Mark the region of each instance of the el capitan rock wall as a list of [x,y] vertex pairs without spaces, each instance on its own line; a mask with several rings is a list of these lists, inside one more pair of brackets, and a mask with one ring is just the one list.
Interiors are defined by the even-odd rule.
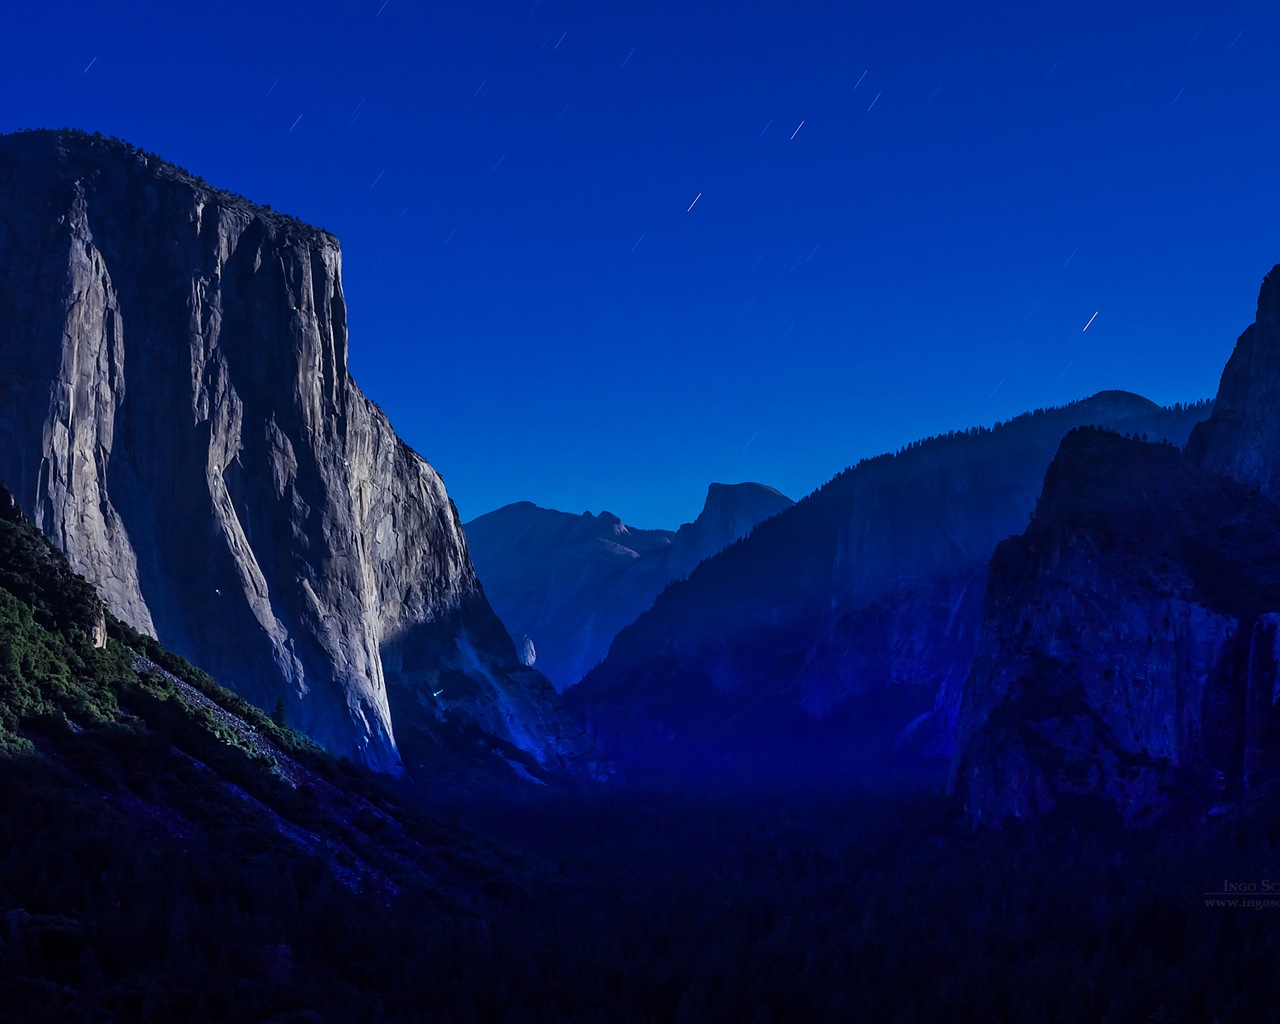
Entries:
[[290,721],[329,747],[384,771],[429,758],[439,728],[468,724],[552,767],[586,748],[544,678],[523,668],[476,580],[456,512],[437,473],[401,440],[348,374],[346,314],[339,244],[331,235],[222,192],[133,147],[76,133],[32,132],[0,138],[0,356],[6,399],[0,409],[0,473],[24,509],[98,588],[112,610],[267,708],[283,697]]

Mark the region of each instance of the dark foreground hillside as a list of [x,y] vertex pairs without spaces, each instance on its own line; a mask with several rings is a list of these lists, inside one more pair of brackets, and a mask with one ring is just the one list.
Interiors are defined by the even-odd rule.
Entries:
[[383,1011],[378,980],[395,949],[397,968],[419,977],[482,925],[484,908],[514,881],[511,858],[414,810],[386,781],[336,760],[107,614],[90,586],[70,571],[63,556],[16,511],[9,493],[0,488],[0,1018],[5,1020],[164,1021],[265,1020],[286,1012],[320,1010],[328,1020],[376,1019],[409,1013],[406,1004]]
[[956,803],[918,791],[636,792],[613,786],[458,792],[428,778],[398,789],[325,755],[144,638],[105,618],[96,597],[47,542],[0,501],[0,822],[0,1017],[6,1021],[544,1022],[1027,1021],[1256,1021],[1276,1019],[1270,976],[1280,950],[1280,908],[1208,907],[1204,895],[1228,882],[1264,885],[1279,854],[1280,801],[1262,790],[1244,807],[1161,837],[1124,832],[1101,806],[1063,806],[1034,825],[970,832]]
[[1164,836],[1125,832],[1100,802],[1072,804],[1034,824],[970,831],[955,805],[937,796],[863,792],[585,794],[489,805],[462,820],[554,865],[555,872],[531,902],[494,923],[493,977],[475,982],[506,994],[502,1013],[473,1019],[524,1021],[722,1022],[861,1021],[1193,1022],[1278,1020],[1273,970],[1280,947],[1280,906],[1208,906],[1204,893],[1222,890],[1224,880],[1262,886],[1276,860],[1280,802],[1271,794],[1229,818]]

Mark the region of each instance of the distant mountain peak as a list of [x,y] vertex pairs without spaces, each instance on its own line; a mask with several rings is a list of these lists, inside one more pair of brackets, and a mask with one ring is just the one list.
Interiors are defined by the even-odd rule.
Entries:
[[1150,411],[1156,411],[1160,408],[1156,403],[1145,397],[1135,393],[1120,389],[1105,389],[1085,398],[1079,400],[1079,404],[1103,404],[1116,405],[1137,410]]
[[698,518],[713,514],[749,503],[785,507],[791,505],[792,501],[776,489],[767,485],[755,482],[746,482],[731,484],[715,482],[709,485],[703,508]]
[[774,488],[758,483],[712,483],[699,516],[676,531],[631,528],[612,512],[572,514],[545,509],[528,502],[507,505],[465,525],[473,560],[489,599],[522,650],[525,641],[536,646],[537,665],[560,689],[571,685],[604,656],[617,631],[635,619],[672,580],[688,575],[698,563],[748,533],[756,525],[792,503]]

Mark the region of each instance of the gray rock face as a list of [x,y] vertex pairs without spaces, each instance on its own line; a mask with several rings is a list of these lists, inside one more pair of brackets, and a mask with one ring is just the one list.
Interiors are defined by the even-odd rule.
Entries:
[[1185,454],[1098,435],[1068,436],[1049,471],[1035,518],[1025,534],[1001,544],[992,563],[980,649],[965,687],[952,783],[976,819],[993,822],[1043,811],[1069,794],[1101,797],[1131,823],[1166,812],[1191,786],[1199,803],[1230,799],[1261,778],[1274,777],[1280,728],[1277,629],[1280,618],[1280,443],[1280,267],[1261,285],[1256,322],[1241,335],[1223,373],[1212,414],[1191,432]]
[[711,483],[703,508],[694,521],[681,525],[671,540],[671,547],[664,570],[670,580],[687,577],[699,563],[749,535],[757,525],[791,507],[795,502],[774,488],[758,483],[745,483],[734,485]]
[[1094,431],[1069,434],[1050,468],[1035,518],[1024,535],[1003,542],[992,560],[979,648],[961,706],[952,784],[976,820],[992,824],[1045,811],[1069,796],[1100,798],[1130,824],[1146,823],[1179,808],[1196,812],[1238,796],[1253,783],[1275,775],[1280,729],[1278,649],[1280,614],[1280,510],[1254,491],[1201,470],[1173,447],[1150,445]]
[[1255,322],[1241,334],[1223,372],[1212,415],[1195,429],[1187,445],[1188,454],[1204,468],[1230,477],[1261,492],[1274,501],[1280,501],[1280,265],[1267,274],[1260,289]]
[[544,678],[520,666],[510,639],[482,595],[455,511],[435,471],[396,436],[383,413],[359,391],[349,374],[340,246],[332,236],[219,191],[131,147],[74,133],[34,132],[0,138],[0,358],[5,400],[0,407],[0,473],[24,508],[122,619],[158,638],[265,708],[283,696],[289,721],[331,748],[385,771],[428,760],[449,727],[474,727],[552,767],[586,749]]
[[528,667],[533,667],[537,659],[536,648],[531,638],[524,634],[520,634],[513,637],[517,651],[517,655],[521,663]]
[[729,484],[711,484],[704,507],[694,522],[682,525],[677,532],[631,528],[611,513],[575,515],[541,508],[528,502],[513,504],[477,518],[465,526],[471,553],[492,605],[516,638],[536,646],[537,667],[561,690],[573,685],[605,655],[614,636],[649,607],[666,585],[689,574],[698,563],[748,534],[757,524],[792,505],[791,500],[771,487],[756,483]]
[[899,453],[866,460],[759,527],[746,539],[701,564],[685,582],[671,585],[645,614],[616,637],[606,660],[564,696],[624,771],[768,777],[794,772],[822,778],[861,772],[882,773],[891,763],[944,780],[950,763],[961,691],[977,649],[988,563],[999,541],[1025,528],[1060,440],[1073,426],[1096,424],[1182,443],[1206,408],[1165,410],[1134,394],[1108,391],[1065,407],[1022,416],[1002,425],[923,441]]

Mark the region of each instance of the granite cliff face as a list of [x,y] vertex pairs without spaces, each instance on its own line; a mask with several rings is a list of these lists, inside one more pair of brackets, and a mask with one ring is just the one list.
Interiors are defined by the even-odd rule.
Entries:
[[1207,470],[1222,474],[1259,490],[1273,501],[1280,501],[1280,267],[1275,268],[1266,276],[1260,289],[1255,322],[1241,334],[1221,377],[1212,415],[1194,430],[1187,446],[1188,455]]
[[339,246],[333,236],[224,193],[128,145],[74,133],[34,132],[0,138],[0,356],[6,393],[0,412],[0,472],[23,508],[100,592],[112,610],[264,707],[283,697],[289,721],[331,748],[382,770],[432,761],[453,732],[476,732],[549,768],[585,749],[544,678],[518,664],[513,646],[477,582],[455,510],[437,473],[395,435],[384,414],[358,390],[347,371],[347,331]]
[[1100,798],[1131,823],[1229,801],[1276,774],[1280,749],[1280,633],[1280,333],[1280,267],[1262,283],[1256,321],[1241,335],[1223,373],[1211,415],[1193,429],[1185,453],[1089,432],[1070,435],[1048,472],[1034,520],[1024,535],[1002,543],[992,562],[979,654],[965,688],[952,782],[976,820],[992,822],[1037,813],[1073,795]]
[[604,657],[615,634],[648,608],[666,585],[689,574],[698,563],[749,533],[757,524],[792,505],[791,499],[762,484],[745,483],[736,485],[712,484],[699,517],[675,531],[630,528],[612,513],[572,515],[523,502],[503,507],[464,526],[474,563],[485,584],[486,596],[531,660],[561,690],[571,686]]
[[980,648],[964,693],[952,784],[976,820],[991,823],[1042,812],[1069,796],[1101,798],[1130,824],[1149,823],[1170,811],[1200,811],[1235,798],[1280,767],[1280,713],[1274,705],[1280,693],[1280,509],[1255,491],[1204,470],[1171,446],[1149,444],[1083,429],[1068,435],[1047,474],[1043,495],[1028,531],[1001,544],[992,560]]
[[976,652],[989,559],[1000,540],[1024,530],[1058,443],[1073,426],[1095,424],[1181,443],[1207,408],[1165,410],[1133,394],[1106,392],[1063,408],[1028,414],[997,427],[939,437],[860,464],[754,530],[749,537],[702,563],[685,581],[672,584],[636,623],[618,634],[605,661],[564,697],[625,770],[671,774],[712,773],[736,779],[791,774],[821,778],[863,772],[882,774],[891,764],[945,780],[952,752],[961,691]]

